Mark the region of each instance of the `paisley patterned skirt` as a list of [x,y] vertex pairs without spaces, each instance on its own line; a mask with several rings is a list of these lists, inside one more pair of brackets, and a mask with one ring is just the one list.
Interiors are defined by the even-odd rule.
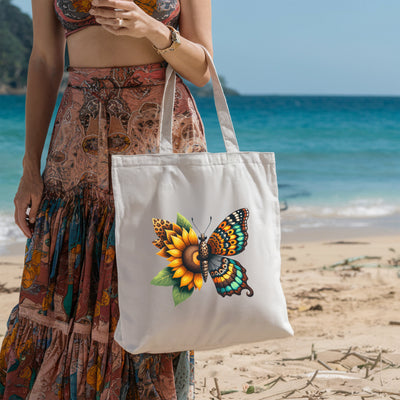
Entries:
[[[81,399],[194,400],[194,351],[159,354],[147,354],[133,355],[126,352],[112,339],[119,316],[116,259],[115,254],[114,219],[115,213],[111,181],[111,154],[158,153],[159,139],[159,116],[165,80],[166,62],[132,66],[92,68],[69,67],[69,82],[58,109],[43,175],[44,189],[32,236],[26,242],[24,265],[19,302],[12,311],[7,324],[7,331],[0,353],[0,399]],[[173,146],[175,152],[195,152],[206,151],[204,128],[192,95],[178,75],[175,98]]]

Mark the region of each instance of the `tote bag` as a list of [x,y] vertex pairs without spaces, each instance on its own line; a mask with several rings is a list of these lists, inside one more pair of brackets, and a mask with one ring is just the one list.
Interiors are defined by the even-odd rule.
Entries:
[[286,304],[280,281],[280,217],[274,152],[240,152],[226,100],[212,59],[206,48],[200,44],[205,53],[212,79],[215,104],[226,149],[226,153],[172,153],[172,125],[176,75],[171,65],[167,67],[160,121],[160,154],[112,155],[111,168],[115,207],[115,237],[120,317],[113,337],[129,353],[158,353],[191,350],[204,350],[289,336],[293,334],[288,318]]

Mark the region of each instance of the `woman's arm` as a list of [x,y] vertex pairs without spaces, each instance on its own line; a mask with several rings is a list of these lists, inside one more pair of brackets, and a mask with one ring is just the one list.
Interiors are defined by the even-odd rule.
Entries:
[[[210,76],[207,66],[205,55],[203,50],[192,43],[199,43],[205,46],[211,55],[213,55],[212,40],[211,17],[211,0],[181,0],[181,11],[179,29],[181,36],[181,45],[176,49],[163,55],[166,61],[184,78],[190,81],[197,86],[201,87],[208,83]],[[165,24],[155,21],[159,23],[154,24],[154,31],[150,32],[148,39],[158,48],[162,49],[167,47],[171,44],[170,35],[170,31]]]
[[40,172],[40,161],[49,125],[55,104],[59,87],[62,77],[64,66],[65,39],[63,30],[54,13],[52,0],[32,0],[33,34],[33,46],[29,61],[25,113],[25,153],[23,159],[23,174],[14,200],[15,208],[15,222],[27,237],[31,237],[31,231],[25,219],[27,206],[31,207],[29,214],[30,222],[34,222],[36,214],[41,197],[43,185]]
[[[181,4],[180,27],[181,45],[176,49],[163,55],[166,61],[183,77],[199,87],[203,86],[209,81],[210,77],[204,52],[196,43],[204,45],[213,56],[211,21],[211,0],[180,0]],[[95,15],[97,22],[101,24],[103,28],[117,35],[127,35],[137,38],[146,38],[159,49],[166,48],[171,44],[171,33],[165,24],[148,15],[137,5],[133,1],[119,0],[93,0],[90,13]],[[118,27],[116,18],[124,18],[124,27]],[[114,11],[113,8],[125,10],[123,11]]]

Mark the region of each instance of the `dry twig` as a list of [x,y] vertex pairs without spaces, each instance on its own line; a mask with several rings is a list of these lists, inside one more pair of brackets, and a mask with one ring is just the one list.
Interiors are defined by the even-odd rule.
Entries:
[[319,363],[329,370],[333,370],[331,367],[321,360],[318,359],[317,362]]

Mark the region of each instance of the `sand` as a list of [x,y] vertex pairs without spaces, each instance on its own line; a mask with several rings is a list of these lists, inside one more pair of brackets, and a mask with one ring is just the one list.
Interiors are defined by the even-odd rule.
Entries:
[[[287,301],[289,316],[296,336],[286,339],[230,347],[214,351],[196,352],[196,399],[310,399],[400,399],[400,235],[352,238],[341,242],[321,241],[286,242],[282,244],[282,282]],[[6,321],[12,308],[17,302],[23,262],[23,245],[20,256],[0,256],[0,333],[4,335]],[[370,257],[347,262],[342,265],[333,265],[353,257]]]
[[[282,249],[282,282],[288,305],[289,317],[295,333],[293,338],[227,348],[218,351],[196,352],[196,375],[198,399],[218,398],[214,377],[216,377],[220,391],[238,390],[233,393],[221,395],[221,399],[342,399],[376,399],[385,398],[400,399],[400,235],[387,237],[366,237],[352,239],[342,243],[323,241],[283,244]],[[380,258],[358,260],[353,263],[354,267],[347,265],[323,269],[348,258],[361,256],[378,257]],[[313,381],[309,383],[316,370],[319,371]],[[392,394],[379,394],[382,390]],[[247,390],[259,393],[246,394]]]

